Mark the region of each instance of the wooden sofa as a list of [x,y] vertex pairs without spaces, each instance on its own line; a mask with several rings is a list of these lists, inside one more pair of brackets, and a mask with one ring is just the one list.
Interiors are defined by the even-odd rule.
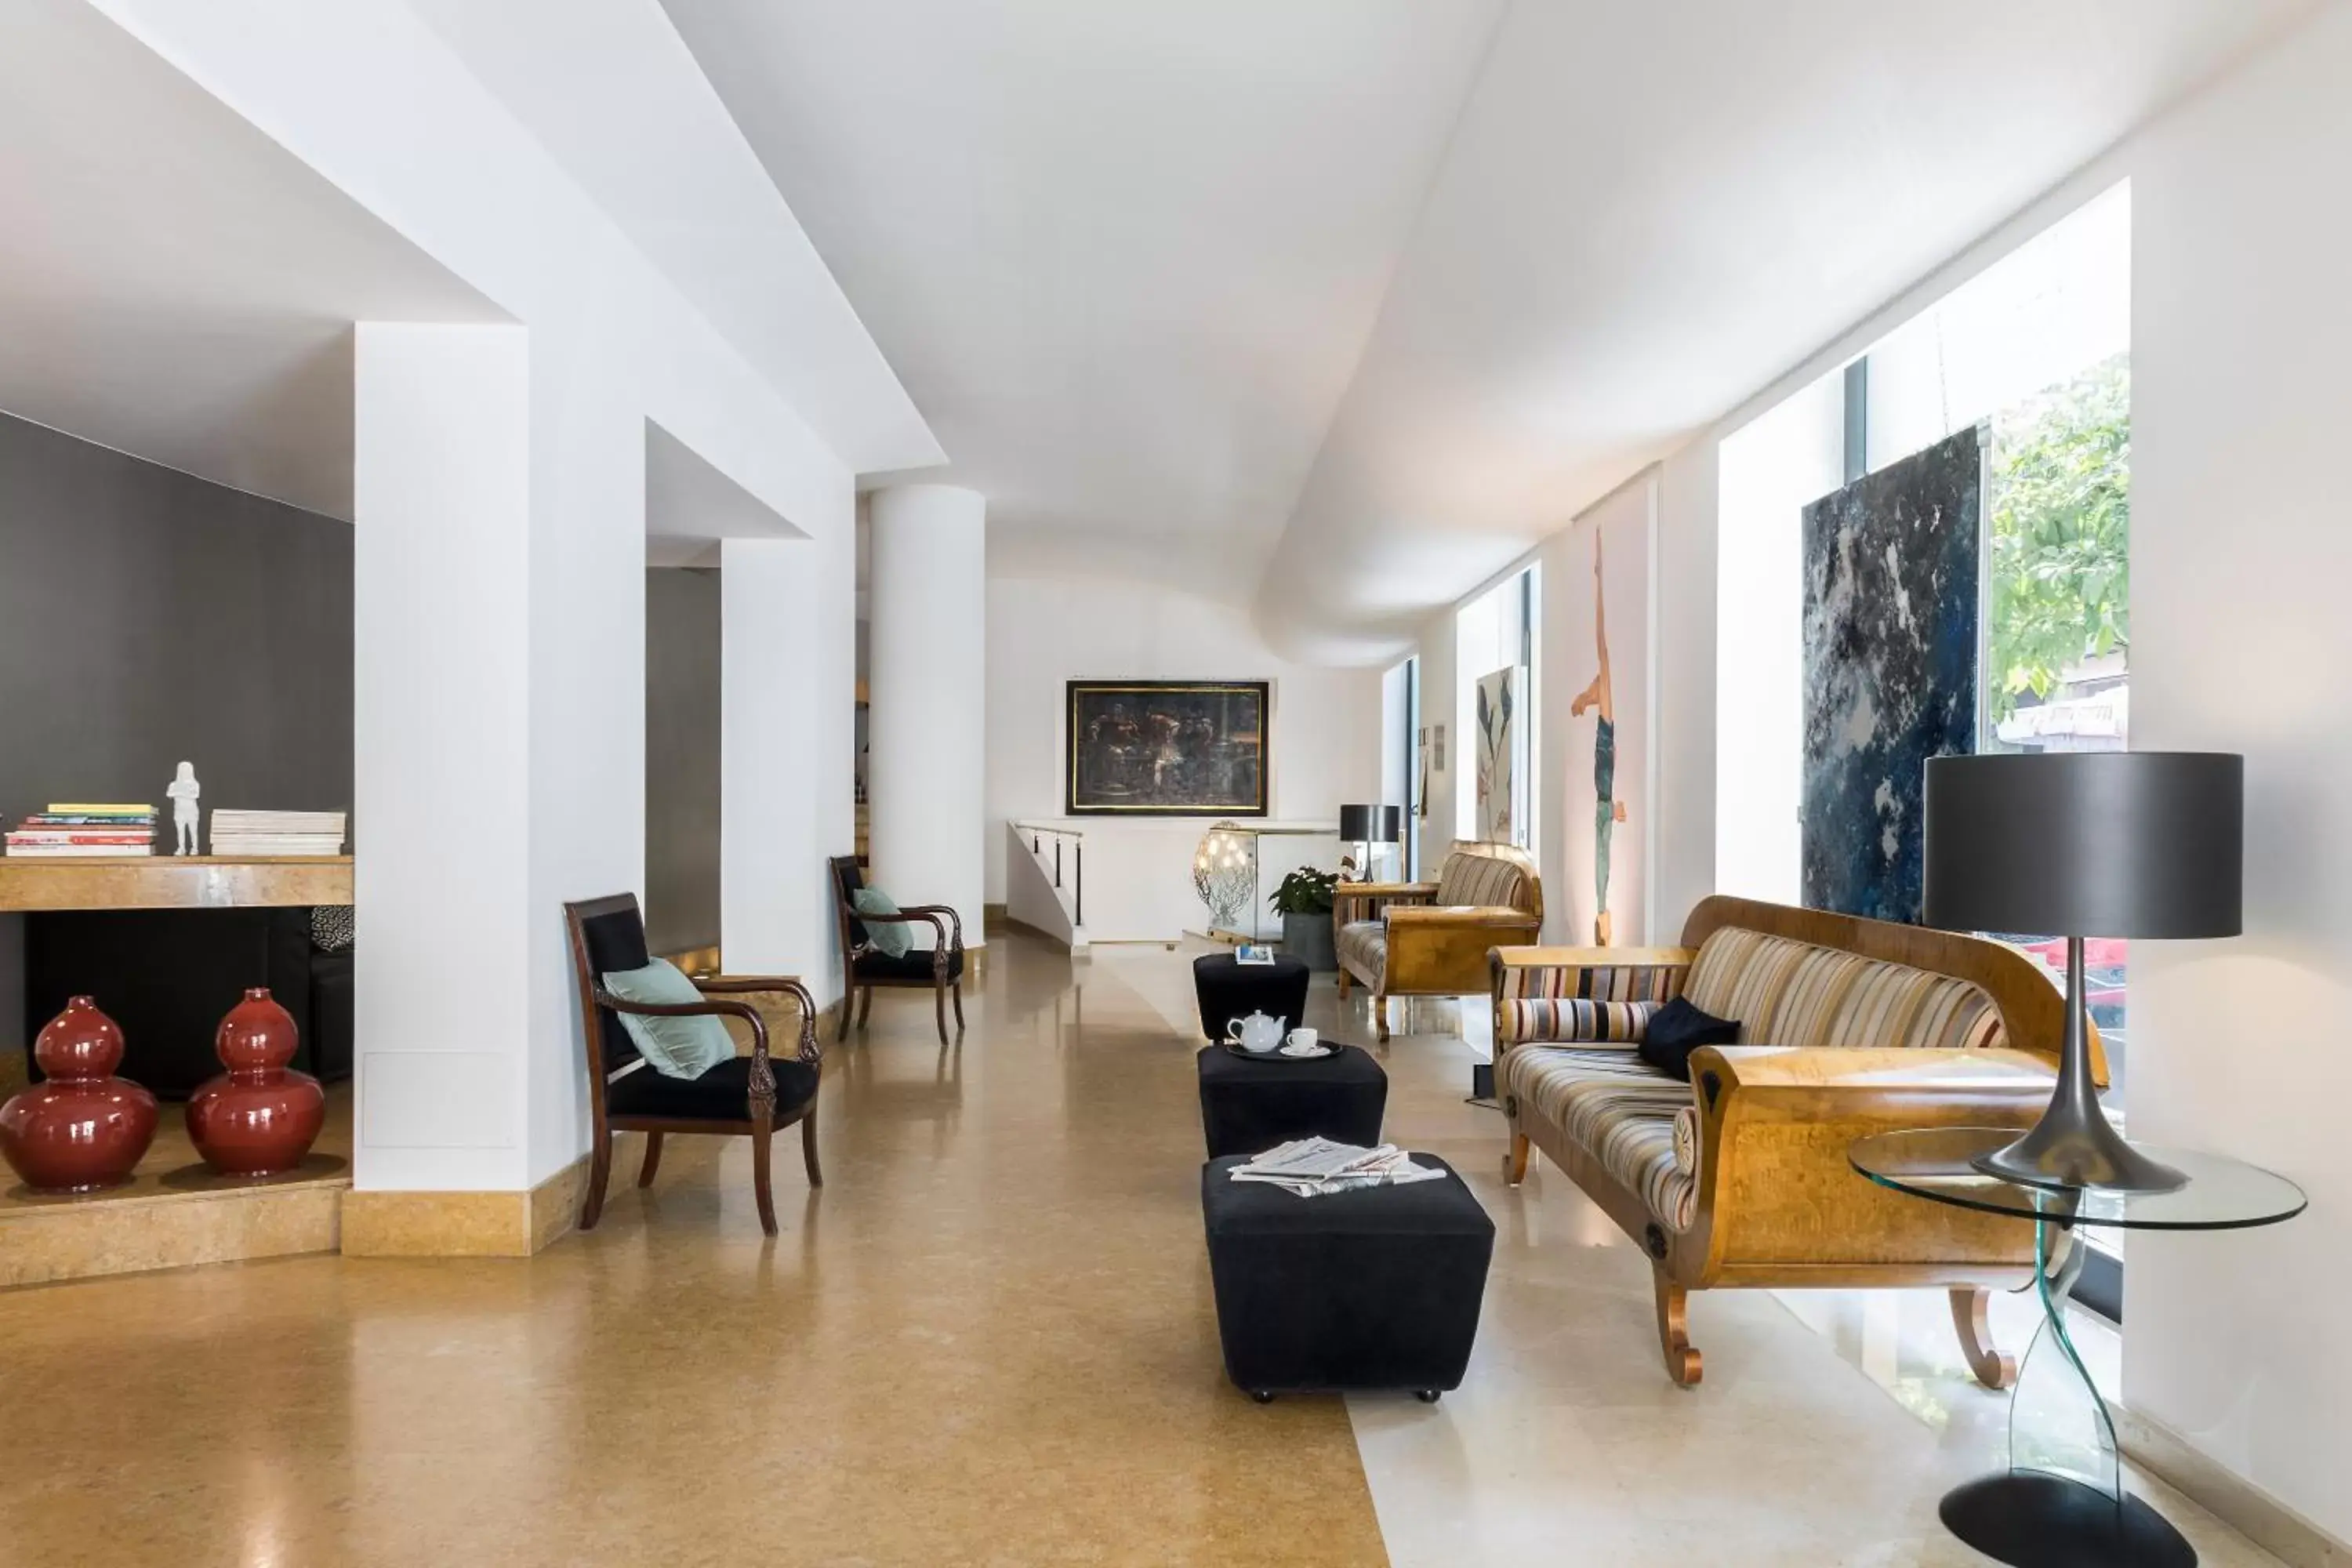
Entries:
[[[1505,1176],[1517,1185],[1534,1147],[1567,1173],[1653,1259],[1659,1337],[1670,1376],[1685,1387],[1699,1382],[1702,1358],[1686,1332],[1686,1293],[1717,1287],[1946,1287],[1970,1368],[1987,1386],[2006,1386],[2016,1365],[1991,1344],[1986,1328],[1986,1294],[2031,1279],[2032,1224],[1929,1203],[1878,1188],[1850,1169],[1847,1149],[1865,1134],[1933,1126],[2030,1127],[2048,1102],[2063,1026],[2063,996],[2022,954],[1981,939],[1727,897],[1710,897],[1691,913],[1679,948],[1499,948],[1490,956],[1498,1090],[1512,1134]],[[1664,1001],[1676,995],[1743,1026],[1739,1045],[1694,1052],[1689,1084],[1648,1068],[1629,1047],[1566,1042],[1569,999]],[[2094,1071],[2104,1084],[2105,1062],[2094,1037]]]
[[1498,946],[1537,942],[1543,920],[1540,879],[1531,858],[1513,845],[1459,841],[1445,857],[1434,883],[1339,883],[1333,891],[1339,994],[1346,998],[1352,978],[1372,992],[1375,1029],[1380,1040],[1389,1039],[1387,1000],[1391,995],[1474,995],[1488,985],[1487,952]]

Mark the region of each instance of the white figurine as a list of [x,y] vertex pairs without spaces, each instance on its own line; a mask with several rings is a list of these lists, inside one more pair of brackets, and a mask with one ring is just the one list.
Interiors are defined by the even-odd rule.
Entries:
[[173,802],[177,847],[175,853],[182,856],[197,855],[200,785],[188,761],[178,763],[175,777],[167,787],[166,794]]

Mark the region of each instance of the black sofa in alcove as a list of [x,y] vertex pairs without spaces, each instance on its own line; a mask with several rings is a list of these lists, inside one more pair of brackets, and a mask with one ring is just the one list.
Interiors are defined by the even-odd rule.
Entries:
[[75,995],[89,994],[125,1032],[125,1060],[119,1072],[165,1099],[182,1100],[221,1069],[212,1045],[220,1020],[249,986],[266,986],[294,1018],[301,1043],[293,1066],[330,1082],[349,1077],[352,1067],[352,950],[320,952],[312,942],[309,908],[241,908],[237,909],[40,912],[26,917],[25,967],[27,1041]]

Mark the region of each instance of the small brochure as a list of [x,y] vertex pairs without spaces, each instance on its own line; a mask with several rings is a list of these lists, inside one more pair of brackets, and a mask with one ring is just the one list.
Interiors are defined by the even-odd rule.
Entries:
[[1270,946],[1263,944],[1243,943],[1236,947],[1234,956],[1237,963],[1246,965],[1272,965],[1275,962],[1275,953]]

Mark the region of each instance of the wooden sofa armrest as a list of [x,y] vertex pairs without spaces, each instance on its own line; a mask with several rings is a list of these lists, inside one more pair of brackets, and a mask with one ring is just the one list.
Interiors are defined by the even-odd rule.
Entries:
[[1507,906],[1468,906],[1402,905],[1389,907],[1383,913],[1392,937],[1401,931],[1440,926],[1450,928],[1490,927],[1521,931],[1538,922],[1530,912]]
[[1435,894],[1435,883],[1400,883],[1341,882],[1333,887],[1335,923],[1344,925],[1358,918],[1376,919],[1383,909],[1426,902]]
[[1575,969],[1607,970],[1689,966],[1696,957],[1696,950],[1678,947],[1569,947],[1521,946],[1496,949],[1492,958],[1497,970]]
[[947,922],[947,933],[952,951],[961,952],[964,945],[960,915],[952,906],[927,904],[905,907],[900,912],[905,915],[929,919],[935,926],[942,920]]
[[1979,1277],[1985,1266],[2012,1268],[2031,1263],[2031,1225],[1951,1209],[1878,1188],[1851,1169],[1849,1149],[1858,1138],[1888,1131],[1952,1126],[2030,1127],[2046,1107],[2055,1076],[2052,1064],[2033,1053],[2005,1049],[1727,1047],[1701,1048],[1691,1056],[1692,1080],[1699,1116],[1698,1220],[1691,1235],[1705,1238],[1704,1283],[1736,1277],[1741,1269],[1820,1268],[1822,1283],[1832,1286],[1873,1266],[1897,1265],[1931,1271],[1949,1268],[1955,1280]]

